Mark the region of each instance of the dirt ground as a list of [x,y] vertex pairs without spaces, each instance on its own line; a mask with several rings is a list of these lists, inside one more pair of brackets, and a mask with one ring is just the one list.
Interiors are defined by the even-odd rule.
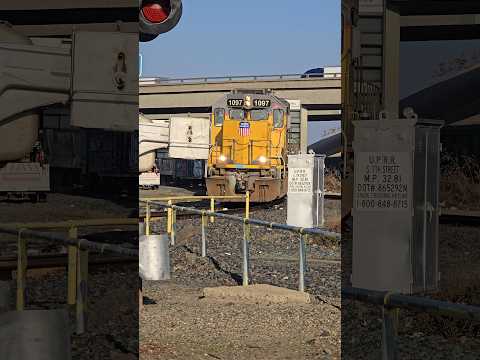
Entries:
[[80,219],[90,219],[114,217],[128,217],[134,211],[133,207],[137,204],[128,204],[120,199],[116,201],[107,200],[100,198],[54,193],[49,194],[46,202],[33,203],[28,201],[0,201],[0,223],[15,222],[44,222]]
[[141,325],[140,330],[140,359],[146,360],[163,359],[289,359],[339,359],[339,310],[327,304],[271,304],[237,303],[214,301],[202,297],[202,289],[173,283],[157,284],[149,287],[145,294],[147,301],[140,318]]

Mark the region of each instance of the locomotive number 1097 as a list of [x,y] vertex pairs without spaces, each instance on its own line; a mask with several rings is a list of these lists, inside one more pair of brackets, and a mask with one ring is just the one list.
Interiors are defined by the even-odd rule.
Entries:
[[243,99],[228,99],[227,101],[227,105],[230,107],[243,107],[244,101]]
[[254,107],[270,107],[271,101],[268,99],[254,99],[253,104]]

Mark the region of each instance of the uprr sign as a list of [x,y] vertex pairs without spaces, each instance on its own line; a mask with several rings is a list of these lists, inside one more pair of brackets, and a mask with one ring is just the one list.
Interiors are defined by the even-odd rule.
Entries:
[[368,210],[372,211],[387,210],[409,210],[411,206],[411,194],[412,190],[408,180],[411,173],[411,154],[407,152],[360,152],[356,154],[355,165],[356,169],[355,182],[355,198],[354,205],[356,210]]
[[313,193],[313,168],[290,168],[288,176],[288,193]]

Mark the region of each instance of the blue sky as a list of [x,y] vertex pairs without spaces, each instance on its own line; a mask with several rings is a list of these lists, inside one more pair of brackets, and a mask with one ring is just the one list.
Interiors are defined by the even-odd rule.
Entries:
[[177,77],[240,75],[302,73],[311,68],[326,65],[340,65],[340,0],[299,0],[295,1],[277,0],[245,0],[241,1],[227,0],[183,0],[183,15],[178,25],[171,31],[150,42],[141,44],[140,49],[143,56],[143,76]]
[[[325,66],[338,66],[340,62],[340,0],[299,0],[295,1],[277,0],[245,0],[241,1],[227,0],[183,0],[183,15],[177,27],[154,40],[140,45],[140,49],[143,59],[143,77],[158,76],[176,78],[235,75],[257,75],[302,73],[311,68]],[[324,128],[340,127],[340,122],[317,122],[309,126],[309,143],[318,140]]]

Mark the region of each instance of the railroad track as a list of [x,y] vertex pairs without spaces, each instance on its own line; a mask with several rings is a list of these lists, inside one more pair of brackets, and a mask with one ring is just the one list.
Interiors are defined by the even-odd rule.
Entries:
[[[28,258],[28,269],[38,269],[67,267],[68,263],[68,254],[46,254],[44,255],[30,255]],[[94,266],[110,264],[115,264],[138,263],[138,258],[117,255],[105,254],[96,254],[94,253],[89,256],[89,265]],[[2,256],[0,259],[0,278],[5,278],[5,275],[11,276],[11,272],[17,269],[17,256]]]
[[445,209],[441,208],[440,223],[448,224],[457,223],[468,225],[476,225],[480,224],[480,211],[468,210],[461,210]]
[[[245,209],[243,203],[239,204],[226,202],[221,204],[221,208],[216,208],[216,212],[224,213],[239,214],[244,213]],[[250,211],[270,209],[274,206],[287,206],[286,199],[281,199],[267,203],[250,203]],[[210,210],[210,206],[209,202],[203,201],[198,202],[179,202],[175,205],[190,207],[201,210]],[[166,217],[166,210],[156,210],[153,204],[153,209],[151,212],[151,217]],[[329,192],[325,194],[325,199],[341,200],[341,193],[331,193]],[[198,217],[198,215],[186,212],[176,214],[177,218],[187,218]],[[140,204],[141,211],[139,216],[142,220],[146,217],[145,206]]]
[[[223,203],[221,207],[215,209],[216,212],[234,214],[238,214],[245,213],[245,209],[242,204],[241,206],[231,203]],[[250,203],[250,212],[257,211],[255,210],[269,209],[273,206],[286,206],[286,204],[283,199],[277,202],[271,203]],[[195,203],[189,202],[179,202],[174,205],[191,207],[200,210],[210,210],[210,205],[204,202],[199,202]],[[154,205],[152,205],[153,209],[151,212],[151,217],[166,217],[167,213],[166,210],[161,210],[155,209]],[[190,218],[200,216],[196,214],[185,212],[175,214],[177,218]],[[147,216],[143,206],[141,206],[141,211],[139,216],[142,220]]]

